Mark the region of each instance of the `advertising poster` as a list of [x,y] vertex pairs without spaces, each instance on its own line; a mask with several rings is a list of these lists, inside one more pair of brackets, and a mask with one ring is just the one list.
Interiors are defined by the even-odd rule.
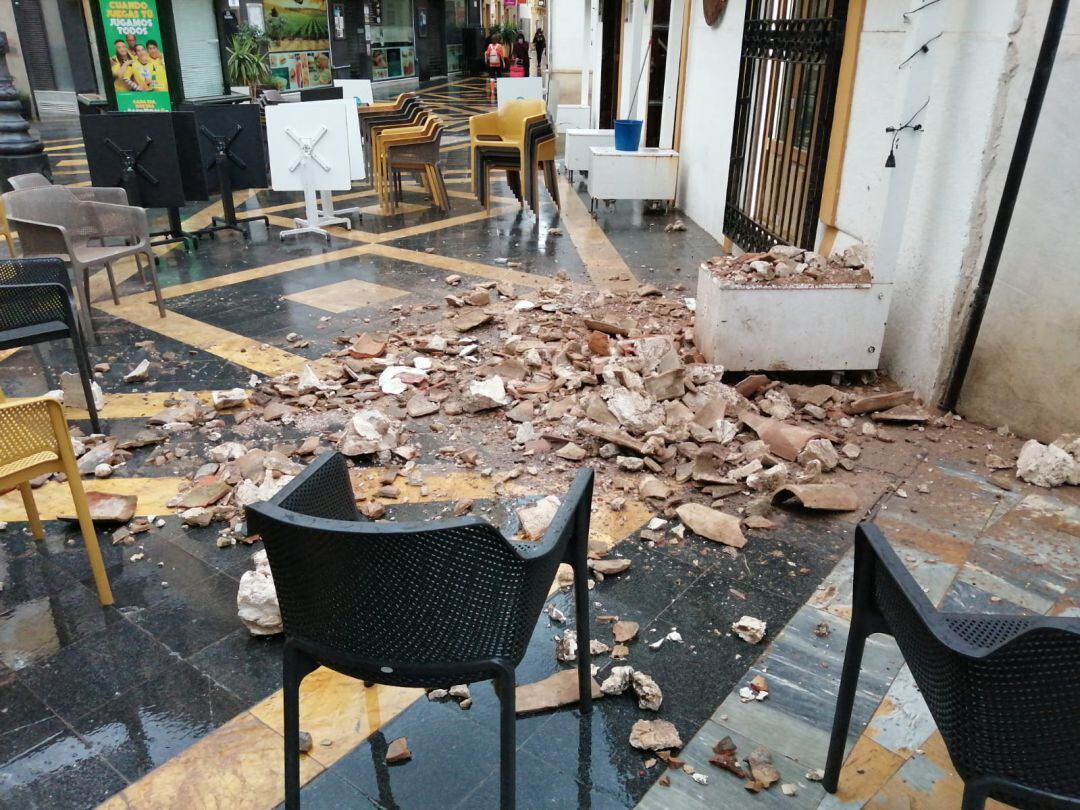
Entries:
[[168,88],[168,77],[161,45],[162,39],[159,25],[156,0],[99,0],[99,7],[109,53],[110,68],[119,111],[167,111],[171,109]]
[[371,50],[372,66],[372,80],[380,80],[412,77],[415,73],[415,49],[411,46],[394,47],[376,47]]
[[263,0],[264,31],[270,39],[269,54],[272,82],[281,91],[332,84],[330,45],[330,23],[327,12],[327,0]]

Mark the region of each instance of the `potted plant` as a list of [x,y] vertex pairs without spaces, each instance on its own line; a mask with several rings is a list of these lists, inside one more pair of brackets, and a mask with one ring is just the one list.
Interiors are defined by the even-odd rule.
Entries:
[[267,57],[269,39],[261,29],[246,23],[238,27],[227,49],[227,67],[231,80],[235,84],[248,86],[252,101],[256,100],[259,86],[269,81],[271,77]]

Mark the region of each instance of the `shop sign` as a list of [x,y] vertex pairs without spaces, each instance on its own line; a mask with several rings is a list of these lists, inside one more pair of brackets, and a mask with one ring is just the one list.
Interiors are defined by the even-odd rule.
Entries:
[[171,109],[167,72],[161,45],[162,40],[156,0],[99,0],[99,9],[104,30],[118,111],[159,111]]
[[[264,29],[270,40],[269,57],[272,82],[280,90],[294,90],[312,86],[332,84],[330,44],[330,22],[328,17],[326,0],[263,0]],[[341,15],[341,31],[344,35],[344,19]]]

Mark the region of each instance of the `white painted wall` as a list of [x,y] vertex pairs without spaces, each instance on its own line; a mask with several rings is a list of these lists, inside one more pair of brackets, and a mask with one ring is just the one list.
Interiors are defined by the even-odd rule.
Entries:
[[[1080,430],[1080,278],[1075,257],[1077,202],[1080,198],[1080,151],[1075,147],[1079,118],[1075,92],[1080,83],[1080,12],[1075,3],[1068,15],[1001,262],[960,404],[963,415],[993,425],[1007,424],[1018,433],[1048,441],[1063,432]],[[987,186],[986,236],[988,240],[1044,29],[1049,3],[1032,1],[1014,41],[1017,66],[1009,85],[1001,136],[991,145],[996,158]]]
[[549,5],[547,38],[548,48],[549,80],[555,85],[559,104],[578,104],[581,92],[581,74],[588,66],[587,39],[589,32],[587,13],[590,7],[588,0],[551,0]]
[[692,2],[686,72],[680,150],[679,205],[694,221],[719,240],[723,238],[724,205],[730,156],[743,24],[746,0],[731,0],[719,22],[712,28],[705,23],[701,0]]

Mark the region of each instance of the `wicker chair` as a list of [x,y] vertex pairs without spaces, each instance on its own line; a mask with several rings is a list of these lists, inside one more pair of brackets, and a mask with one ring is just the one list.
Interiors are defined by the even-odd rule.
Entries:
[[856,532],[852,618],[823,786],[832,793],[837,790],[865,640],[872,633],[893,635],[933,716],[958,774],[965,780],[963,810],[977,810],[991,797],[1024,808],[1080,808],[1080,768],[1076,763],[1080,734],[1080,619],[938,613],[875,525],[862,522]]
[[[129,205],[126,189],[118,187],[84,187],[64,186],[77,198],[84,201],[100,202],[118,205]],[[13,190],[18,191],[30,188],[50,187],[54,184],[46,177],[39,173],[28,173],[11,177],[8,180]]]
[[[82,286],[76,285],[80,292],[83,325],[88,338],[94,335],[90,314],[90,269],[105,266],[114,303],[119,303],[111,263],[128,256],[146,256],[160,317],[166,317],[157,278],[156,259],[151,246],[146,211],[141,208],[79,200],[64,186],[50,186],[7,192],[3,196],[10,220],[18,231],[24,256],[59,256],[71,264],[76,280],[82,275]],[[92,244],[93,241],[105,241],[113,238],[126,240],[129,244],[114,245]]]
[[[484,520],[475,517],[411,524],[365,522],[358,517],[346,462],[342,455],[328,453],[316,460],[270,501],[246,507],[249,529],[263,538],[275,584],[287,639],[283,650],[286,808],[299,808],[299,683],[319,665],[368,682],[415,687],[435,687],[494,679],[501,703],[501,806],[512,809],[515,801],[515,669],[523,656],[560,562],[573,564],[579,650],[589,650],[587,547],[593,475],[591,469],[580,472],[541,542],[513,542]],[[588,653],[579,655],[578,676],[582,712],[591,712],[591,677]]]
[[37,510],[29,481],[41,475],[51,473],[64,473],[67,479],[100,603],[107,606],[113,603],[113,597],[102,558],[85,493],[77,466],[62,408],[57,401],[48,397],[0,402],[0,493],[17,486],[22,497],[32,535],[37,540],[44,539],[44,528]]
[[102,432],[93,395],[90,362],[80,332],[67,268],[61,260],[56,258],[0,260],[0,349],[20,347],[61,339],[71,339],[84,394],[94,432]]

